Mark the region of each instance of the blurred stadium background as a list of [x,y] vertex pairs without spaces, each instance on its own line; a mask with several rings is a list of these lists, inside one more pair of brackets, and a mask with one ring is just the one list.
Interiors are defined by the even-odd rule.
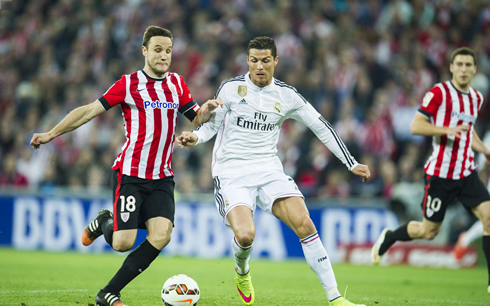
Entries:
[[[142,68],[144,64],[141,48],[142,34],[148,25],[157,25],[170,29],[175,37],[171,70],[183,75],[196,101],[202,103],[213,96],[222,80],[247,72],[245,53],[248,40],[260,34],[275,38],[280,59],[274,76],[293,86],[331,122],[354,156],[371,168],[372,179],[363,185],[327,150],[305,126],[289,121],[284,124],[278,149],[287,173],[293,176],[306,197],[313,219],[334,262],[368,263],[370,246],[383,228],[413,219],[421,219],[420,206],[423,190],[423,166],[431,149],[430,139],[411,135],[409,125],[425,93],[434,83],[449,79],[449,55],[456,47],[469,46],[478,53],[478,71],[471,84],[489,99],[490,53],[490,1],[414,0],[410,1],[354,0],[315,1],[283,0],[185,0],[128,0],[124,1],[106,0],[3,0],[0,11],[0,206],[0,245],[21,249],[92,252],[109,250],[101,240],[89,248],[81,248],[79,233],[102,207],[111,207],[111,166],[123,143],[123,122],[117,110],[111,110],[75,131],[58,138],[36,152],[28,145],[33,133],[50,129],[72,109],[96,100],[122,75]],[[177,215],[173,240],[163,253],[204,257],[229,256],[231,232],[224,229],[213,203],[210,163],[213,142],[194,148],[174,151],[173,166],[176,181]],[[452,259],[451,247],[460,233],[476,220],[456,204],[448,212],[441,234],[428,244],[407,244],[387,260],[393,263],[404,262],[417,265],[453,267],[476,265],[478,253],[473,249],[462,262]],[[258,212],[255,256],[280,260],[303,256],[294,234],[270,216]],[[475,130],[487,143],[490,139],[488,101],[479,115]],[[187,120],[179,117],[177,132],[192,129]]]

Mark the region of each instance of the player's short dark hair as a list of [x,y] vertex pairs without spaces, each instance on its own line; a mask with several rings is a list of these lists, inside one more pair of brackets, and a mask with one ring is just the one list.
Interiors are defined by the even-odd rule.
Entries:
[[277,54],[277,49],[275,43],[275,42],[272,38],[265,36],[260,36],[262,37],[257,37],[251,40],[248,44],[247,53],[247,57],[249,54],[250,49],[269,50],[271,51],[272,58],[276,58]]
[[149,26],[145,31],[143,38],[143,40],[142,45],[148,48],[148,44],[151,37],[158,36],[169,37],[173,46],[173,36],[170,30],[156,26]]
[[476,53],[470,48],[466,47],[462,47],[453,51],[451,55],[451,64],[453,63],[456,56],[459,55],[468,55],[472,56],[474,61],[474,65],[476,65],[477,60]]

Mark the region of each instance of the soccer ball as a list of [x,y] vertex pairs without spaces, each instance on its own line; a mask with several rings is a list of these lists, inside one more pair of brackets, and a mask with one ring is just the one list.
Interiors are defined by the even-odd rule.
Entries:
[[169,278],[164,284],[161,293],[162,301],[165,306],[175,306],[182,305],[191,306],[197,305],[198,301],[200,297],[200,290],[198,284],[190,277],[186,275],[182,274],[178,274]]

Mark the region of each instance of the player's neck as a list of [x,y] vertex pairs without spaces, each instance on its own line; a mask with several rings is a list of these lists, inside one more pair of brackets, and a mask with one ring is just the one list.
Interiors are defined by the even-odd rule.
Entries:
[[166,72],[162,74],[158,73],[156,73],[146,65],[145,66],[143,69],[144,72],[149,76],[153,78],[155,78],[160,79],[165,77]]
[[453,79],[452,78],[451,83],[457,90],[458,90],[462,92],[468,92],[470,85],[470,83],[469,83],[465,86],[464,87],[458,83]]

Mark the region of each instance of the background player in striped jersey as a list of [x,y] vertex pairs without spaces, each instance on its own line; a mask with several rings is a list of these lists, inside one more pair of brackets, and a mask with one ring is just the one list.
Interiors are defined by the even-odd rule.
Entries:
[[255,233],[253,214],[257,204],[266,212],[271,213],[291,228],[300,239],[307,263],[317,275],[331,305],[355,305],[340,295],[329,258],[311,219],[302,194],[292,178],[285,174],[281,163],[276,154],[281,124],[288,118],[296,119],[306,124],[317,136],[354,174],[362,177],[364,182],[370,178],[370,172],[367,166],[359,164],[351,155],[342,141],[329,123],[292,87],[274,78],[274,68],[278,62],[276,47],[274,40],[268,37],[257,37],[249,42],[247,53],[248,74],[224,81],[215,96],[222,98],[224,106],[216,110],[211,120],[193,132],[185,132],[176,139],[180,147],[192,145],[208,141],[217,133],[212,164],[212,171],[215,183],[216,204],[225,224],[233,229],[232,249],[234,253],[237,289],[241,300],[247,305],[254,304],[254,291],[251,280],[249,264]]
[[[436,84],[425,96],[420,108],[412,122],[411,127],[412,134],[432,136],[433,153],[429,158],[424,168],[426,175],[425,195],[422,201],[423,221],[412,221],[393,231],[384,229],[372,249],[372,260],[374,264],[378,263],[389,248],[397,241],[408,241],[414,239],[434,239],[439,232],[447,207],[453,200],[457,199],[483,223],[483,249],[485,254],[490,276],[490,197],[489,192],[477,175],[473,150],[482,153],[490,162],[490,151],[482,142],[474,130],[474,125],[479,111],[484,103],[482,94],[470,86],[472,78],[476,71],[476,55],[472,49],[464,47],[455,50],[451,56],[450,70],[452,74],[452,80]],[[488,291],[490,294],[490,278]]]
[[124,75],[104,94],[95,102],[75,109],[49,132],[32,135],[31,146],[36,149],[60,135],[74,130],[110,108],[120,104],[124,121],[126,140],[114,164],[114,200],[113,209],[114,215],[108,210],[101,211],[95,220],[86,227],[82,235],[82,244],[89,245],[102,234],[115,251],[126,252],[134,246],[138,228],[147,229],[147,238],[143,243],[130,253],[113,278],[96,296],[96,305],[111,306],[121,306],[120,291],[133,279],[147,268],[169,242],[173,226],[175,208],[173,171],[171,167],[171,162],[177,115],[178,110],[197,126],[209,119],[212,110],[222,104],[220,100],[209,100],[200,108],[194,100],[183,78],[175,73],[168,72],[171,61],[173,37],[169,30],[151,25],[146,30],[143,37],[142,52],[145,58],[145,64],[143,69],[128,75]]

